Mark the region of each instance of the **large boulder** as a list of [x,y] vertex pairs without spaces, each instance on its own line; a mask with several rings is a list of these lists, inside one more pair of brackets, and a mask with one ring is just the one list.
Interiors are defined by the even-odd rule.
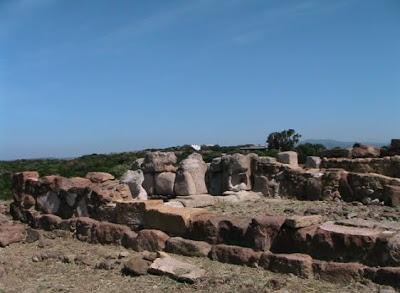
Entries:
[[207,175],[208,193],[215,195],[222,195],[226,191],[233,191],[237,192],[243,190],[251,190],[252,186],[252,182],[251,178],[252,172],[252,165],[253,159],[258,156],[254,154],[245,155],[236,153],[231,155],[225,155],[220,158],[214,158],[208,169]]
[[38,172],[34,171],[26,171],[24,172],[14,173],[12,180],[12,189],[14,200],[18,202],[22,202],[27,194],[26,186],[29,180],[30,181],[38,181],[39,177],[39,176]]
[[96,183],[101,183],[110,180],[114,180],[115,178],[113,175],[105,172],[88,172],[85,177],[86,178],[90,180],[91,182]]
[[181,236],[186,234],[189,228],[189,226],[193,217],[199,214],[204,213],[204,210],[200,209],[186,208],[178,208],[170,207],[163,205],[153,206],[148,208],[144,214],[144,222],[145,228],[151,229],[155,229],[163,231],[171,235]]
[[142,185],[144,180],[144,175],[142,170],[139,169],[134,171],[130,170],[126,171],[121,178],[120,181],[128,185],[131,192],[133,198],[140,200],[147,200],[147,193],[145,189],[144,189]]
[[353,148],[351,152],[352,157],[355,158],[370,158],[379,157],[381,152],[380,148],[375,147],[370,145],[358,144],[356,144]]
[[186,159],[182,161],[178,170],[175,183],[175,191],[176,195],[184,195],[203,194],[207,193],[207,187],[205,181],[205,177],[207,170],[207,164],[203,160],[202,156],[198,153],[194,153],[190,155]]
[[260,260],[260,266],[271,271],[281,273],[289,273],[305,278],[310,278],[313,274],[312,259],[309,255],[293,253],[294,254],[273,254],[269,252],[262,253]]
[[305,166],[307,168],[316,168],[316,169],[320,168],[321,160],[321,158],[316,156],[307,156]]
[[297,167],[298,165],[298,156],[296,152],[292,151],[284,151],[286,152],[282,152],[278,153],[278,162],[285,164],[287,164],[293,167]]
[[174,195],[174,187],[176,174],[172,172],[163,172],[161,173],[156,173],[154,177],[155,194],[159,195],[163,195],[173,197]]
[[143,171],[146,173],[152,173],[171,172],[175,172],[177,167],[173,166],[176,164],[177,160],[175,153],[171,152],[148,152],[150,153],[146,153],[144,160],[142,164]]
[[276,216],[264,215],[253,218],[244,236],[244,245],[253,249],[258,250],[265,251],[270,249],[274,244],[274,242],[278,235],[286,219],[282,216]]

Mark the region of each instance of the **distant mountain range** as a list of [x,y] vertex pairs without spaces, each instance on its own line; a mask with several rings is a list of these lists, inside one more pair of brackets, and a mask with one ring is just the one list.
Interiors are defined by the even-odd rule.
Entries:
[[301,141],[301,143],[305,143],[320,144],[324,145],[327,148],[335,148],[333,147],[347,148],[352,147],[355,143],[359,143],[371,145],[380,147],[386,145],[390,144],[389,143],[379,142],[372,142],[362,141],[364,142],[356,141],[350,142],[340,141],[328,139],[308,139]]

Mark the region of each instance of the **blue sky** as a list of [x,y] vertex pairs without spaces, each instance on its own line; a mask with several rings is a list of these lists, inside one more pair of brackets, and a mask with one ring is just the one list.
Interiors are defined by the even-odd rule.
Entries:
[[246,143],[263,143],[269,132],[294,127],[306,138],[328,138],[350,141],[385,141],[400,136],[400,0],[185,0],[119,1],[97,0],[76,1],[68,0],[0,0],[0,159],[43,157],[67,157],[90,153],[104,153],[194,143],[216,143],[226,145]]

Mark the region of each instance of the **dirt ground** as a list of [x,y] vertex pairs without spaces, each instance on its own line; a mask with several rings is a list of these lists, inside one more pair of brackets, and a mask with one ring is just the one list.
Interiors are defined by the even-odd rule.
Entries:
[[[56,236],[51,232],[43,232],[43,239],[32,243],[19,243],[0,249],[0,263],[6,269],[6,273],[0,280],[0,292],[195,292],[327,292],[382,292],[382,287],[366,281],[366,283],[338,284],[329,283],[312,279],[302,279],[292,275],[277,274],[258,268],[253,268],[219,263],[205,258],[191,258],[179,256],[173,256],[197,265],[205,269],[207,273],[205,278],[192,285],[177,282],[167,277],[149,275],[137,277],[126,276],[121,273],[122,264],[129,256],[118,260],[121,251],[127,251],[122,247],[88,244],[74,239],[67,235]],[[42,261],[34,262],[34,256],[43,252],[64,256],[65,260],[49,259]],[[100,269],[95,266],[106,259],[110,260],[117,266],[112,269]],[[135,255],[134,251],[128,251],[130,255]],[[76,259],[69,262],[68,259]]]
[[324,220],[337,220],[355,218],[377,221],[381,223],[395,224],[400,222],[400,208],[377,205],[365,205],[359,202],[354,202],[350,203],[341,201],[337,202],[333,201],[302,201],[290,199],[279,199],[266,198],[251,202],[247,202],[228,204],[230,203],[223,203],[207,208],[211,211],[226,215],[247,216],[254,216],[260,214],[293,215],[306,215],[317,214],[322,215]]

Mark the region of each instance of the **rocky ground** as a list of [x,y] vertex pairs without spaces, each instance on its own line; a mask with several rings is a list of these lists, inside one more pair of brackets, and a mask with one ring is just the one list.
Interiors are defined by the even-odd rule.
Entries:
[[357,218],[367,220],[373,220],[381,223],[396,224],[400,221],[400,208],[391,207],[373,204],[366,205],[359,202],[353,202],[349,203],[341,201],[303,201],[288,199],[279,199],[264,198],[254,201],[240,202],[240,204],[234,203],[227,203],[220,202],[214,206],[207,208],[210,210],[221,214],[243,216],[262,214],[267,213],[281,215],[308,215],[317,214],[322,216],[324,220],[337,220]]
[[[218,290],[220,292],[387,292],[395,292],[390,287],[380,286],[370,282],[343,284],[325,282],[313,279],[302,279],[292,275],[273,273],[260,268],[254,268],[225,264],[204,258],[185,257],[176,255],[171,255],[175,258],[193,264],[206,271],[205,276],[194,284],[190,284],[178,282],[165,276],[147,275],[136,277],[124,275],[122,269],[125,262],[137,252],[119,247],[84,243],[74,239],[70,234],[62,231],[50,232],[41,231],[30,233],[26,241],[10,245],[4,248],[0,248],[0,292],[82,292],[86,291],[101,292],[194,292],[210,292]],[[375,213],[389,221],[398,221],[400,214],[398,210],[380,206],[369,208],[360,205],[320,202],[303,202],[287,200],[261,200],[251,203],[231,204],[221,204],[211,209],[222,213],[233,214],[251,214],[265,212],[292,214],[320,212],[328,219],[342,218],[346,216],[342,213],[358,213],[358,216],[368,217]],[[395,215],[390,220],[385,214],[391,212]]]
[[[383,286],[379,286],[372,283],[335,284],[314,280],[301,279],[292,275],[277,274],[261,269],[219,263],[205,258],[191,258],[174,255],[174,257],[196,265],[206,270],[206,276],[194,284],[181,283],[164,276],[149,275],[134,277],[124,275],[120,272],[124,262],[131,256],[135,255],[135,251],[127,251],[120,247],[89,244],[72,239],[66,236],[58,237],[49,232],[43,232],[43,239],[30,243],[24,243],[14,244],[0,250],[0,262],[5,271],[0,281],[0,288],[5,292],[132,292],[214,292],[218,289],[218,292],[383,292]],[[43,261],[37,256],[51,256]]]

